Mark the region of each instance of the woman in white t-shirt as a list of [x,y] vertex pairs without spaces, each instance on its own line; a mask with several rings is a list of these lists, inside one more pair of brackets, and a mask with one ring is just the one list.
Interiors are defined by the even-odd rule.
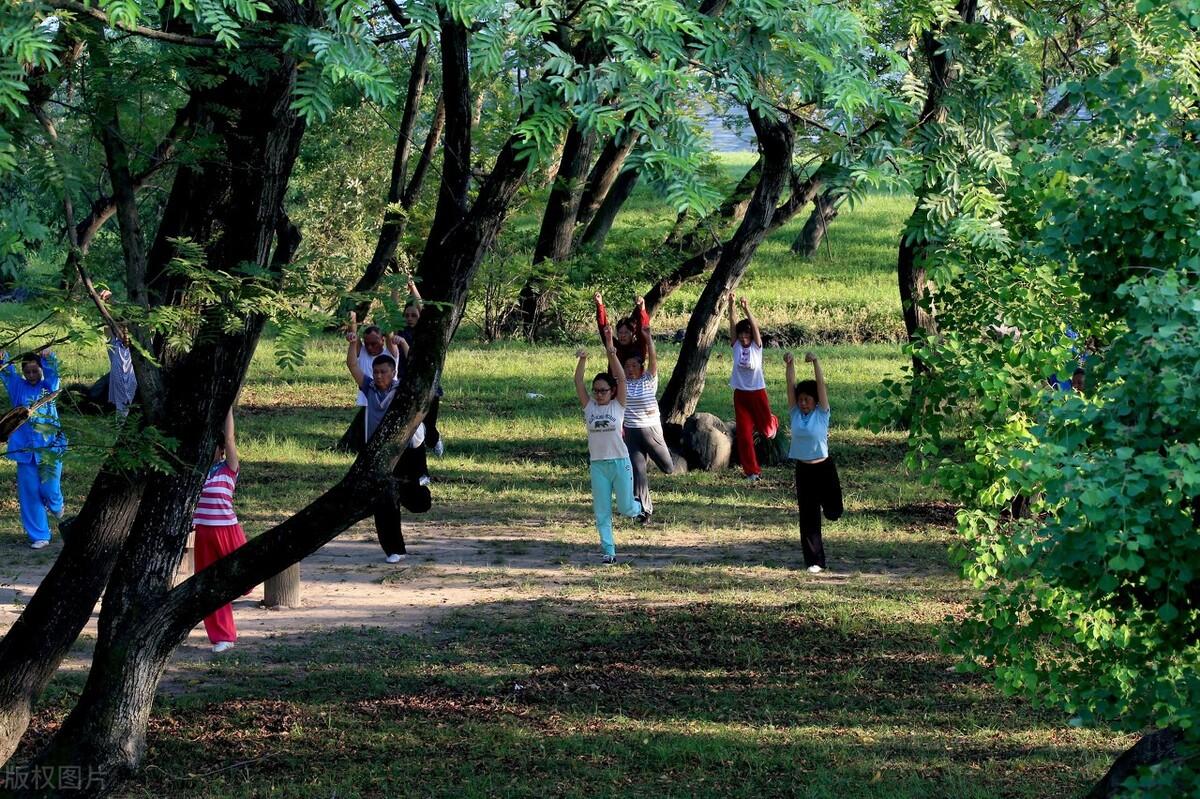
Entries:
[[634,352],[624,358],[624,370],[627,381],[627,399],[624,418],[624,437],[633,471],[634,494],[643,509],[637,520],[643,524],[648,523],[653,512],[653,505],[648,486],[648,460],[652,460],[664,474],[674,470],[673,460],[664,438],[657,399],[658,379],[658,368],[656,352],[648,324],[644,323],[641,332],[646,341],[646,360]]
[[631,518],[636,517],[643,511],[633,492],[633,474],[628,451],[622,437],[627,387],[625,375],[617,359],[610,329],[606,331],[605,342],[608,355],[609,373],[600,372],[593,378],[590,395],[584,379],[587,359],[587,351],[580,348],[574,378],[587,429],[594,514],[603,552],[603,564],[615,563],[615,546],[612,529],[612,497],[615,491],[619,513]]
[[728,295],[728,308],[733,359],[733,366],[730,384],[734,390],[735,436],[739,460],[749,483],[758,482],[761,472],[754,446],[754,432],[761,432],[767,439],[773,439],[778,431],[778,418],[771,412],[763,370],[761,333],[744,297],[740,298],[740,305],[747,318],[735,322],[735,294],[731,291]]

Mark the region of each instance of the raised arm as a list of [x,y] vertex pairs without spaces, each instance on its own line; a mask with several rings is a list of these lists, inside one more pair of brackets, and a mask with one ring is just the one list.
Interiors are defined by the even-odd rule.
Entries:
[[652,376],[656,376],[658,371],[658,366],[656,350],[649,324],[645,323],[642,330],[646,343],[646,372]]
[[634,327],[634,333],[640,343],[643,357],[648,360],[650,356],[647,340],[649,333],[650,321],[649,316],[645,308],[644,298],[640,295],[636,298],[634,309],[630,317],[631,323]]
[[236,442],[233,410],[231,405],[224,422],[225,458],[226,464],[232,471],[238,472],[240,468],[240,460]]
[[783,355],[786,366],[787,398],[789,407],[797,407],[796,387],[796,379],[794,362],[794,358],[791,352],[787,352]]
[[751,329],[753,342],[757,347],[762,348],[762,340],[759,328],[749,307],[747,299],[744,296],[740,298],[741,306],[749,322]]
[[47,384],[50,391],[58,391],[60,387],[60,383],[59,362],[56,354],[49,350],[43,349],[38,353],[43,373],[43,379]]
[[407,359],[410,347],[406,339],[397,333],[393,333],[388,338],[388,351],[396,360],[397,366],[403,360]]
[[596,291],[593,296],[594,301],[596,308],[596,317],[597,327],[602,343],[604,339],[604,331],[608,324],[606,308],[603,301],[601,291]]
[[345,336],[348,343],[346,361],[346,365],[352,376],[357,386],[361,387],[365,376],[358,362],[358,351],[359,341],[356,333],[352,331],[348,331]]
[[617,351],[613,343],[613,336],[611,326],[605,328],[605,343],[608,359],[609,372],[616,379],[617,387],[615,399],[624,407],[626,403],[627,391],[627,383],[624,369],[618,358]]
[[727,296],[728,315],[730,328],[729,333],[731,346],[737,342],[736,325],[735,313],[736,305],[736,296],[734,292],[730,291]]
[[419,310],[423,305],[423,300],[412,277],[410,275],[407,280],[407,287],[411,300]]
[[817,384],[818,395],[817,399],[818,405],[821,409],[828,412],[830,408],[828,400],[825,380],[820,362],[814,354],[810,352],[806,352],[805,357],[805,361],[813,364],[814,370],[814,377]]
[[357,340],[357,335],[358,323],[356,311],[352,310],[349,313],[347,325],[347,340],[350,341],[350,335],[352,334],[356,337],[355,356],[357,357],[358,351],[361,347],[361,341]]
[[10,402],[12,397],[12,385],[13,381],[22,379],[18,374],[14,362],[9,360],[9,355],[6,350],[0,353],[0,362],[3,366],[0,370],[0,378],[9,392]]
[[585,381],[585,374],[587,358],[587,351],[581,348],[576,353],[578,360],[575,371],[574,377],[577,394],[581,407],[586,407],[590,399],[589,393]]

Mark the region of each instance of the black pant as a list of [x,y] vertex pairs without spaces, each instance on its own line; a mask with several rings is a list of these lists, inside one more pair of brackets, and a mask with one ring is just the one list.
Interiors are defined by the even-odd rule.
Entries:
[[835,521],[843,514],[843,500],[837,468],[833,459],[829,457],[825,460],[814,464],[795,461],[795,483],[799,512],[799,522],[803,554],[806,566],[816,565],[824,568],[826,564],[822,538],[822,511],[826,520]]
[[669,474],[673,469],[672,457],[663,437],[661,425],[644,428],[624,427],[624,436],[634,475],[634,493],[646,514],[653,514],[653,505],[648,485],[648,460],[652,460],[663,473]]
[[380,497],[375,506],[374,520],[378,541],[385,554],[406,554],[406,549],[402,529],[401,507],[415,513],[425,513],[431,506],[431,493],[428,487],[420,484],[419,479],[426,474],[426,457],[425,447],[407,448],[393,469],[394,485]]
[[440,433],[437,427],[438,413],[439,413],[441,392],[439,386],[431,400],[428,410],[423,420],[425,427],[425,446],[429,449],[435,448],[440,438]]

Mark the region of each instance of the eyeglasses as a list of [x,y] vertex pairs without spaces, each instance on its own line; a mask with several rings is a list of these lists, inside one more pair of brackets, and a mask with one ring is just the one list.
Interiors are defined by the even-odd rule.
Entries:
[[612,392],[612,389],[608,388],[593,388],[593,393],[598,394],[608,394]]

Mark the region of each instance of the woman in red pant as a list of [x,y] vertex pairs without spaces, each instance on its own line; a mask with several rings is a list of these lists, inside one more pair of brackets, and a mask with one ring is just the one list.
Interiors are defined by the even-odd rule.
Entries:
[[738,456],[748,482],[753,483],[760,479],[761,469],[758,463],[754,446],[754,431],[761,432],[767,439],[774,439],[778,429],[778,418],[771,412],[763,370],[763,351],[760,330],[749,308],[745,297],[740,298],[740,305],[747,318],[735,322],[735,293],[729,292],[728,299],[730,329],[733,352],[733,366],[730,384],[734,390],[735,434]]
[[[193,524],[195,531],[195,565],[198,572],[246,543],[246,537],[234,511],[232,502],[240,467],[231,408],[226,417],[223,432],[214,456],[214,462],[204,485],[193,516]],[[214,653],[221,653],[233,647],[237,637],[231,605],[226,604],[204,618],[204,625]]]

